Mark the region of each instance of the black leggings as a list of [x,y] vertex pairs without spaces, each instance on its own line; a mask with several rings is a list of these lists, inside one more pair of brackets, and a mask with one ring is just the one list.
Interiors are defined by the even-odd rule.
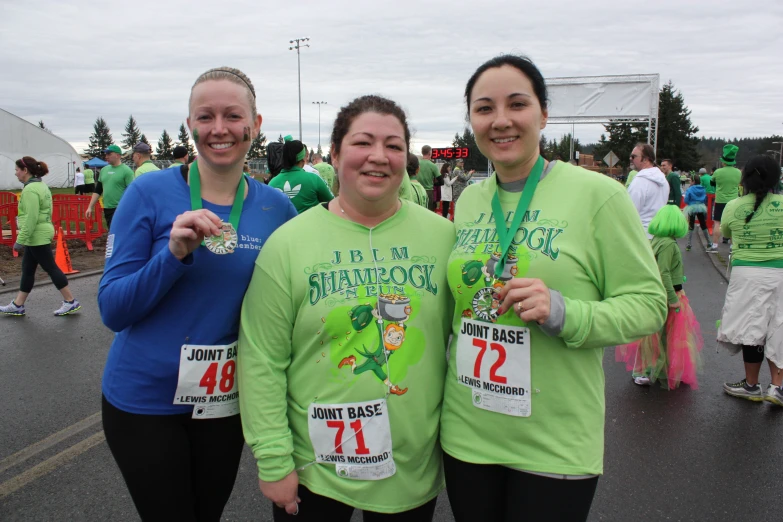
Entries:
[[743,357],[743,361],[747,363],[762,363],[764,360],[764,355],[765,353],[764,346],[759,346],[743,345],[742,348]]
[[454,458],[444,452],[444,465],[448,496],[456,522],[496,521],[501,522],[540,521],[579,522],[587,520],[599,477],[576,480],[569,480],[545,477],[524,472],[498,465],[483,465],[467,463]]
[[112,219],[114,214],[116,210],[116,208],[108,209],[110,208],[104,208],[103,212],[106,220],[107,225],[107,229],[110,229]]
[[692,230],[694,229],[695,223],[696,218],[698,218],[700,226],[702,230],[707,230],[707,224],[706,213],[699,213],[697,214],[691,214],[689,218],[689,229]]
[[[273,506],[273,517],[275,522],[287,521],[294,522],[310,521],[349,522],[355,509],[348,505],[327,497],[315,494],[300,484],[298,491],[298,495],[301,501],[297,516],[287,514],[285,509]],[[435,498],[423,505],[408,511],[392,514],[379,513],[367,511],[363,511],[363,522],[431,522],[433,518],[437,499]]]
[[43,270],[47,272],[55,286],[59,290],[68,286],[68,280],[61,270],[57,267],[50,244],[36,246],[25,246],[22,264],[22,273],[20,285],[20,291],[26,293],[30,293],[34,285],[36,268],[40,265]]
[[451,202],[449,201],[442,201],[442,216],[448,218]]
[[192,419],[190,413],[173,415],[146,415],[129,413],[115,407],[103,397],[102,404],[103,427],[110,450],[119,467],[142,521],[211,521],[218,522],[234,486],[244,441],[239,415],[216,419],[202,420]]

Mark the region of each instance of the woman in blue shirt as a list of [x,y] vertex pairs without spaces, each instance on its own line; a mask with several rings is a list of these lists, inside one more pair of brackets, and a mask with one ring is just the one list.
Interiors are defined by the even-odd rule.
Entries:
[[116,212],[106,250],[107,261],[98,297],[102,321],[116,333],[103,375],[103,423],[107,441],[142,519],[218,521],[233,487],[244,442],[238,412],[238,390],[234,376],[240,308],[259,249],[273,231],[297,213],[285,195],[242,174],[244,160],[253,139],[259,133],[262,119],[256,110],[255,92],[249,79],[239,70],[226,67],[207,71],[196,80],[190,95],[188,124],[198,150],[198,162],[144,175],[129,186]]

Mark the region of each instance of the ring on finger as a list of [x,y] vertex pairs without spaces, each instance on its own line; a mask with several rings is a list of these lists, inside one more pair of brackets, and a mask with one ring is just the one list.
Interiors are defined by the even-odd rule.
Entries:
[[525,311],[523,307],[521,302],[517,302],[516,305],[517,314],[518,313],[522,313]]

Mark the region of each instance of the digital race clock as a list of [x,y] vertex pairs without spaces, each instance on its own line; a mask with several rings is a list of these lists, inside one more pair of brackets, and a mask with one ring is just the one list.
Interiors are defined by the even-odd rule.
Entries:
[[469,154],[469,147],[453,147],[451,148],[432,148],[432,152],[431,159],[434,160],[439,159],[443,160],[464,159],[468,158]]

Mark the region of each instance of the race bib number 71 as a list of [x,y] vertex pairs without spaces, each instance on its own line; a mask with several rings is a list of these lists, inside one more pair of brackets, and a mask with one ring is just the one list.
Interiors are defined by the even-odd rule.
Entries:
[[528,328],[500,325],[476,321],[463,318],[457,344],[457,367],[458,379],[461,384],[472,389],[472,402],[475,407],[507,415],[526,417],[531,415],[531,405],[530,332]]

